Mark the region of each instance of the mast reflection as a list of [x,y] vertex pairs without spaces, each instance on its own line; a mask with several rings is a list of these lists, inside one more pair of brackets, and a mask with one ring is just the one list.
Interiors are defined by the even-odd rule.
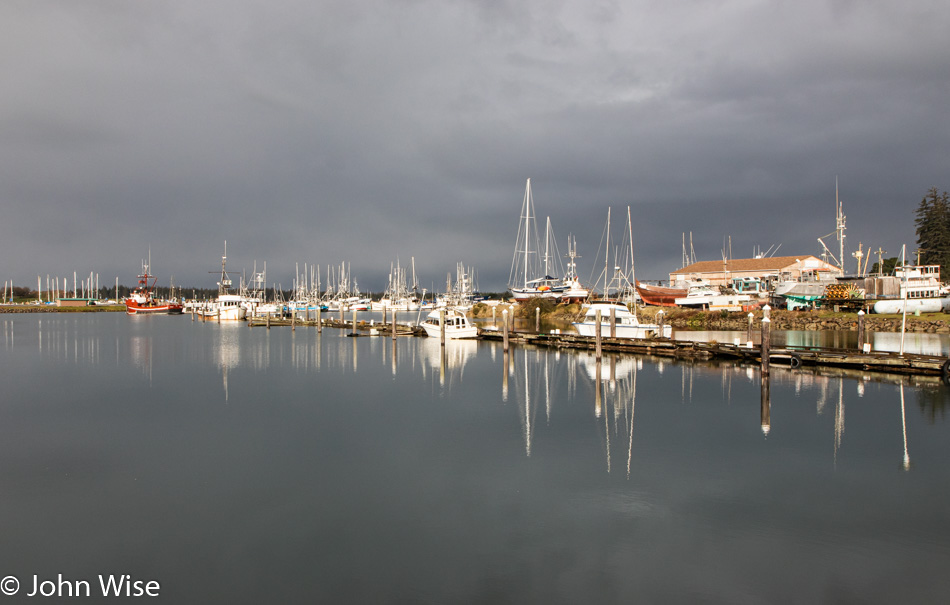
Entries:
[[[587,368],[587,373],[594,385],[594,417],[603,420],[605,461],[608,474],[612,472],[613,458],[612,450],[616,446],[625,447],[626,461],[626,476],[628,480],[632,469],[633,435],[637,377],[638,371],[642,366],[642,359],[607,355],[606,367],[592,355],[582,353],[577,355]],[[607,377],[603,376],[606,369]]]

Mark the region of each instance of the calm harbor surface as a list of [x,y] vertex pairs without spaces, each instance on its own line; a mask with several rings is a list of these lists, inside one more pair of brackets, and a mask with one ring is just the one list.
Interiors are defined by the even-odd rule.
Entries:
[[[342,329],[267,329],[190,321],[188,317],[128,317],[121,313],[0,316],[2,406],[0,476],[3,480],[1,575],[18,577],[23,601],[34,577],[96,580],[99,575],[120,574],[161,583],[159,601],[174,603],[422,602],[437,603],[717,602],[722,603],[933,602],[946,600],[950,559],[950,428],[945,420],[950,392],[939,380],[774,367],[765,389],[754,366],[605,355],[601,365],[589,353],[514,347],[506,357],[499,342],[449,342],[444,352],[431,338],[348,338]],[[787,343],[850,347],[853,334],[789,333],[773,334]],[[947,355],[947,336],[907,334],[906,350]],[[899,347],[899,334],[877,334],[874,348]],[[696,338],[732,340],[733,333],[690,333]]]

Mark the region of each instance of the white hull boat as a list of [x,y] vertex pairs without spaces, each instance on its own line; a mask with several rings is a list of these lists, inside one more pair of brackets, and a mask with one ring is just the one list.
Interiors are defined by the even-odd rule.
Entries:
[[[643,339],[659,337],[669,338],[672,334],[672,327],[668,325],[648,324],[640,323],[637,317],[624,304],[612,301],[594,301],[587,308],[583,320],[572,324],[579,335],[591,337],[596,336],[598,328],[602,337],[611,337],[611,309],[615,316],[615,332],[617,338],[626,338]],[[598,310],[600,314],[600,322],[599,327],[596,320]]]
[[442,313],[444,313],[444,321],[445,335],[446,339],[457,339],[474,338],[478,336],[478,331],[476,327],[472,325],[465,314],[455,309],[440,310],[430,312],[426,319],[421,325],[428,337],[441,338],[442,324]]

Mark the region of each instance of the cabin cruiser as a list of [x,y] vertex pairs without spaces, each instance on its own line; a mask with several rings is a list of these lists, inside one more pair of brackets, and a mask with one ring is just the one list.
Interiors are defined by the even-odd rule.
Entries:
[[475,338],[478,334],[477,327],[471,324],[467,316],[462,311],[451,309],[441,309],[430,312],[421,326],[429,337],[441,338],[442,328],[442,317],[444,312],[444,327],[446,339],[454,339]]
[[586,336],[595,336],[598,330],[597,319],[598,311],[600,315],[600,323],[599,330],[602,337],[611,337],[611,312],[614,312],[616,338],[635,338],[642,339],[658,337],[670,337],[672,333],[672,327],[668,325],[648,324],[640,323],[636,315],[628,309],[626,305],[616,301],[606,300],[597,300],[590,303],[587,307],[582,321],[572,323],[579,335]]

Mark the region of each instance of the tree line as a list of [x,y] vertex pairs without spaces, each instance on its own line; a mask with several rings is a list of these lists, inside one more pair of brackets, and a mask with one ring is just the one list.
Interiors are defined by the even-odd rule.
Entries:
[[939,265],[941,269],[941,276],[950,277],[946,270],[950,268],[950,199],[947,192],[939,193],[936,187],[932,187],[923,198],[917,207],[915,220],[919,260],[920,264],[929,265]]

